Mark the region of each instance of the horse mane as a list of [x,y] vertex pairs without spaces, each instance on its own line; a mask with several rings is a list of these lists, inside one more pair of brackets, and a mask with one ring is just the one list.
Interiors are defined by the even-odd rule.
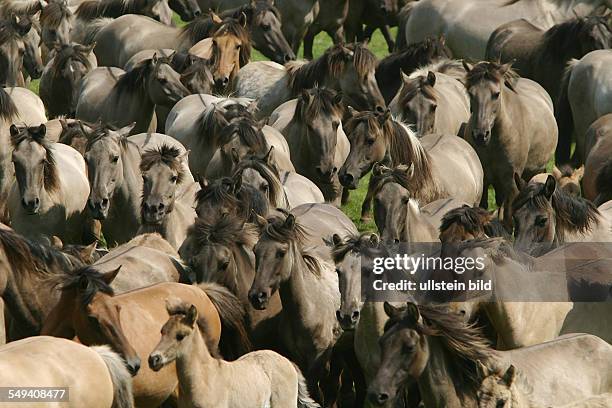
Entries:
[[[222,24],[216,29],[212,35],[213,39],[218,36],[231,35],[235,36],[240,40],[241,44],[239,55],[239,60],[240,66],[244,66],[250,61],[251,55],[251,41],[249,32],[240,22],[240,21],[234,18],[227,19],[224,19]],[[213,67],[217,64],[217,59],[213,57]]]
[[141,156],[140,170],[143,172],[148,171],[153,165],[162,164],[177,172],[177,178],[178,176],[177,184],[180,184],[184,180],[185,174],[180,158],[181,154],[180,150],[176,146],[172,146],[165,143],[156,148],[148,149],[143,152]]
[[400,101],[407,101],[411,100],[421,93],[426,98],[437,102],[439,95],[435,87],[430,84],[427,78],[427,72],[425,75],[411,76],[409,81],[407,82],[404,81],[400,93]]
[[445,39],[441,37],[429,37],[424,40],[408,45],[406,49],[402,51],[393,53],[382,59],[378,65],[377,72],[390,72],[393,68],[405,71],[411,71],[418,67],[426,65],[437,59],[447,59],[452,58],[452,53],[445,43]]
[[[113,87],[108,99],[115,98],[120,98],[123,94],[141,93],[145,92],[147,80],[154,70],[155,66],[152,59],[150,58],[137,63],[134,67],[119,78]],[[160,56],[159,59],[166,63],[169,63],[169,59]]]
[[0,45],[5,43],[17,41],[23,37],[20,34],[14,26],[11,21],[6,20],[4,21],[0,21]]
[[461,61],[452,59],[439,59],[428,64],[420,67],[410,74],[409,77],[413,78],[424,75],[426,76],[430,70],[436,73],[442,73],[453,77],[462,79],[465,75],[466,71]]
[[[88,136],[88,140],[86,150],[89,150],[93,145],[99,141],[109,138],[112,136],[111,132],[117,131],[117,128],[113,126],[105,124],[98,124],[93,126],[92,127],[92,131]],[[126,150],[128,142],[127,137],[121,137],[118,142],[122,150]]]
[[20,16],[32,16],[41,11],[42,9],[42,5],[40,1],[36,0],[29,1],[29,2],[17,0],[7,0],[3,6],[4,16],[12,14]]
[[41,25],[46,26],[53,28],[57,28],[63,20],[70,18],[72,14],[65,1],[59,0],[54,0],[49,2],[47,6],[43,8],[40,14],[40,21]]
[[491,81],[499,83],[504,83],[509,89],[514,90],[514,86],[516,82],[520,77],[515,71],[510,68],[506,68],[504,73],[502,64],[495,62],[484,61],[476,64],[467,74],[465,84],[468,89],[482,81]]
[[53,265],[59,266],[62,271],[66,271],[83,265],[76,257],[69,256],[61,251],[52,246],[40,243],[30,240],[11,230],[0,229],[0,243],[10,264],[18,273],[15,274],[16,277],[24,277],[30,274],[35,273],[47,278],[51,278],[55,277],[55,273],[49,267]]
[[206,186],[201,188],[196,194],[196,205],[198,206],[207,200],[211,200],[213,204],[217,204],[227,203],[233,207],[239,208],[241,217],[245,220],[250,220],[254,212],[259,215],[264,216],[268,213],[268,199],[258,190],[249,185],[242,185],[238,191],[234,191],[235,184],[233,179],[228,177],[223,177],[212,181],[212,182]]
[[327,49],[319,58],[304,64],[293,62],[285,64],[289,77],[289,85],[293,93],[296,94],[302,90],[314,87],[318,83],[323,82],[326,77],[337,78],[345,70],[347,63],[351,62],[360,78],[375,70],[378,62],[375,55],[364,45],[360,43],[351,43],[349,44],[336,44]]
[[18,110],[11,97],[4,89],[3,87],[0,87],[0,119],[5,121],[10,122],[18,115]]
[[77,18],[88,21],[98,18],[105,17],[116,18],[125,14],[142,14],[138,11],[147,3],[142,0],[89,0],[81,3],[78,7],[75,14],[76,14]]
[[99,292],[112,296],[114,296],[114,290],[104,279],[104,275],[92,266],[88,265],[77,269],[65,276],[59,284],[62,291],[77,289],[79,294],[79,300],[82,306],[86,306],[91,303],[95,295]]
[[556,25],[552,27],[544,33],[541,44],[547,57],[553,58],[557,60],[565,60],[568,51],[572,52],[568,47],[568,41],[573,41],[577,40],[583,31],[587,31],[594,26],[603,25],[610,33],[611,29],[607,17],[595,15],[584,17],[576,17]]
[[234,173],[235,178],[240,177],[246,169],[252,169],[258,172],[262,178],[264,178],[268,184],[268,188],[269,198],[272,205],[277,207],[282,205],[282,200],[284,196],[284,189],[280,179],[280,174],[277,168],[273,165],[269,165],[264,157],[259,155],[247,155],[236,166]]
[[500,222],[487,210],[477,206],[471,207],[467,205],[463,205],[462,207],[456,208],[449,211],[443,216],[439,230],[441,234],[452,228],[454,229],[459,228],[475,236],[502,237],[510,240],[510,236]]
[[[316,87],[305,91],[308,95],[308,98],[298,98],[295,113],[296,120],[300,120],[307,123],[313,119],[322,115],[334,115],[342,117],[343,113],[343,108],[342,104],[335,101],[335,99],[338,94],[333,90],[325,88]],[[305,113],[304,117],[301,115]]]
[[[218,137],[222,130],[230,123],[226,120],[222,110],[215,104],[209,104],[203,111],[196,123],[200,134],[209,134]],[[210,143],[206,138],[198,138],[197,140],[203,143]],[[214,137],[210,142],[215,143]]]
[[456,368],[455,372],[459,378],[456,379],[459,384],[463,384],[471,391],[475,393],[480,386],[482,379],[478,367],[478,361],[487,362],[497,357],[497,352],[492,348],[480,329],[476,325],[465,322],[462,316],[457,313],[453,313],[446,305],[435,305],[417,305],[422,320],[415,325],[406,320],[406,315],[402,313],[395,317],[389,319],[386,323],[384,329],[386,333],[390,328],[399,324],[408,325],[422,335],[439,338],[442,344],[451,360],[451,364]]
[[[351,235],[347,237],[340,243],[335,245],[334,246],[331,252],[332,257],[335,263],[341,262],[349,253],[353,252],[363,254],[371,251],[372,249],[371,239],[372,233],[364,232],[365,233]],[[382,245],[379,248],[384,249]]]
[[226,246],[243,245],[251,247],[258,241],[258,232],[256,226],[250,223],[246,223],[243,219],[230,215],[222,217],[208,218],[197,218],[194,224],[189,228],[188,235],[194,238],[200,246],[205,246],[211,244],[218,244]]
[[62,45],[60,50],[54,55],[53,59],[53,63],[51,66],[52,76],[57,77],[69,61],[74,60],[83,64],[89,71],[92,67],[87,54],[84,53],[81,45],[75,44],[70,45]]
[[194,44],[206,38],[210,37],[214,24],[210,15],[205,15],[205,14],[201,16],[188,23],[183,27],[181,29],[181,36],[186,37]]
[[247,19],[247,24],[252,24],[252,22],[258,18],[261,14],[270,11],[280,22],[281,18],[280,13],[276,7],[267,0],[255,0],[253,3],[253,1],[238,7],[224,11],[220,16],[222,18],[231,17],[237,19],[239,18],[241,13],[244,13]]
[[[600,213],[596,206],[590,201],[584,198],[570,195],[560,188],[555,188],[550,204],[555,212],[556,230],[556,238],[562,242],[565,231],[583,233],[590,230],[598,221]],[[525,205],[530,204],[538,209],[547,210],[549,203],[544,193],[545,187],[545,183],[528,183],[519,193],[512,203],[513,213]]]
[[47,192],[52,193],[56,192],[60,186],[60,181],[55,158],[51,147],[52,143],[47,140],[44,133],[34,132],[31,131],[32,127],[23,127],[19,129],[19,133],[14,136],[11,135],[11,143],[14,149],[17,149],[20,144],[25,141],[37,143],[45,149],[46,153],[46,157],[44,163],[44,187]]
[[220,145],[224,145],[230,142],[235,134],[237,134],[242,144],[249,147],[255,154],[263,154],[267,153],[268,147],[265,137],[257,122],[251,118],[242,117],[229,123],[226,127],[222,129],[219,139]]
[[306,233],[304,228],[296,219],[292,228],[288,228],[285,224],[286,217],[274,216],[267,219],[267,223],[263,228],[260,239],[265,238],[275,241],[288,244],[295,243],[298,247],[300,254],[308,267],[307,269],[317,277],[322,277],[322,271],[323,267],[317,256],[308,251],[304,246],[306,239]]

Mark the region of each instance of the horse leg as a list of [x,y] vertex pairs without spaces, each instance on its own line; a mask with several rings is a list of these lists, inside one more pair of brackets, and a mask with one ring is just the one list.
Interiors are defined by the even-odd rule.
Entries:
[[335,31],[327,31],[328,35],[332,38],[334,44],[344,43],[345,41],[345,37],[344,28],[341,24]]
[[385,24],[385,25],[381,26],[380,29],[383,35],[388,46],[388,50],[391,54],[395,48],[395,44],[393,39],[391,35],[389,26]]
[[348,203],[350,196],[350,190],[346,188],[342,188],[342,193],[341,204],[343,205]]
[[[359,363],[353,346],[350,349],[345,351],[344,356],[344,360],[350,374],[355,390],[355,398],[353,406],[360,407],[364,406],[367,392],[367,386],[364,373]],[[343,389],[345,384],[343,382]]]
[[4,314],[4,303],[2,298],[0,298],[0,345],[2,345],[6,344],[6,330]]
[[304,55],[304,59],[308,60],[312,60],[313,58],[313,46],[314,38],[316,34],[311,26],[308,30],[304,37],[303,41],[304,49],[303,47]]
[[373,191],[372,178],[370,178],[368,185],[368,189],[366,195],[362,204],[361,217],[361,222],[367,222],[371,220],[370,209],[371,211],[371,204],[373,197]]
[[338,350],[334,350],[329,364],[330,368],[324,381],[320,385],[324,400],[324,406],[332,408],[337,406],[338,394],[340,386],[340,378],[343,373],[343,362],[342,353]]

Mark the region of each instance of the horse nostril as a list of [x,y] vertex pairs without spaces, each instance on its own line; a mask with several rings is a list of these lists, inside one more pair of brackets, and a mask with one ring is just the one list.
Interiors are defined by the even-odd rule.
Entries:
[[376,105],[375,107],[375,111],[378,113],[384,113],[385,111],[384,107],[380,105]]
[[103,198],[105,199],[102,199],[101,203],[103,207],[107,206],[109,202],[109,199],[107,198]]
[[195,10],[194,12],[194,16],[197,17],[201,15],[201,11],[199,10]]
[[351,316],[352,321],[355,322],[359,319],[360,313],[359,311],[353,311],[352,315]]
[[333,167],[332,171],[332,175],[337,173],[338,170],[337,167]]
[[400,240],[397,238],[396,238],[392,241],[396,244],[399,244]]
[[37,206],[40,204],[40,200],[37,196],[33,201],[34,201],[34,205]]
[[158,209],[160,210],[164,210],[165,206],[163,203],[161,203],[158,205]]
[[339,310],[337,310],[336,313],[336,317],[338,321],[341,321],[343,317],[342,312]]
[[288,62],[292,60],[293,59],[289,54],[285,54],[283,58],[284,62]]
[[377,396],[377,400],[379,403],[383,403],[387,401],[389,397],[389,395],[385,393],[379,393]]

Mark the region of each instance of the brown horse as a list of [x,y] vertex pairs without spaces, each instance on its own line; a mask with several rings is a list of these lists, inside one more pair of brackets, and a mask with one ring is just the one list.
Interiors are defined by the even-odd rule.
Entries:
[[187,238],[180,250],[181,257],[187,260],[191,269],[195,274],[196,282],[213,282],[224,286],[239,298],[247,312],[250,337],[257,348],[273,348],[278,349],[277,332],[277,317],[281,309],[280,297],[277,293],[273,296],[269,305],[265,310],[256,310],[249,302],[248,293],[255,276],[255,263],[253,248],[259,237],[259,233],[255,225],[247,223],[235,216],[215,217],[208,216],[204,219],[198,218],[195,223],[189,230]]
[[[389,112],[366,112],[359,113],[353,112],[352,117],[345,126],[351,145],[349,156],[340,170],[339,177],[342,185],[350,189],[357,189],[358,182],[378,161],[392,166],[407,165],[405,171],[410,183],[409,194],[423,205],[438,199],[451,197],[470,203],[479,202],[482,185],[482,168],[475,152],[463,139],[450,135],[429,134],[420,139],[405,125],[392,119]],[[370,188],[362,206],[362,217],[367,216],[374,190]]]
[[133,383],[134,397],[137,406],[160,406],[174,391],[178,382],[174,369],[168,369],[155,373],[147,365],[141,366],[141,361],[146,361],[150,352],[154,349],[159,331],[168,317],[164,300],[171,298],[179,298],[197,305],[201,313],[201,325],[206,328],[209,348],[216,356],[219,352],[220,338],[237,334],[224,324],[231,318],[235,328],[241,328],[242,310],[237,301],[230,293],[212,285],[205,286],[201,288],[177,283],[162,283],[122,294],[117,296],[110,285],[119,270],[102,274],[91,268],[82,268],[65,277],[62,282],[63,300],[55,307],[43,329],[43,333],[66,338],[77,336],[82,344],[107,344],[124,358],[128,368],[134,377]]
[[242,186],[241,179],[236,179],[224,177],[209,181],[203,177],[200,181],[200,185],[201,189],[196,193],[196,212],[199,217],[205,216],[214,218],[219,217],[237,217],[244,221],[253,222],[256,215],[264,217],[267,217],[269,209],[268,197],[258,189],[252,186],[246,185]]
[[167,310],[170,317],[161,329],[162,337],[148,359],[149,365],[153,370],[158,371],[168,364],[176,361],[180,392],[178,406],[195,406],[203,408],[213,408],[221,406],[292,407],[316,408],[320,406],[309,397],[304,378],[300,371],[291,361],[270,350],[261,350],[246,354],[234,362],[227,362],[215,357],[208,346],[206,329],[195,330],[199,314],[197,307],[192,304],[176,301],[167,303]]
[[488,189],[490,184],[495,188],[497,205],[503,207],[503,220],[508,229],[511,225],[512,201],[518,192],[512,178],[516,172],[528,181],[533,175],[543,172],[555,148],[557,140],[557,126],[554,118],[552,101],[544,89],[532,80],[517,77],[508,64],[503,65],[491,62],[481,62],[473,67],[464,64],[467,73],[465,85],[470,98],[471,116],[465,131],[464,136],[476,150],[485,172],[481,205],[485,209],[488,205]]
[[449,211],[443,216],[439,231],[439,238],[442,244],[458,242],[489,237],[503,237],[509,240],[511,238],[505,229],[494,215],[485,209],[476,206],[472,207],[465,205]]

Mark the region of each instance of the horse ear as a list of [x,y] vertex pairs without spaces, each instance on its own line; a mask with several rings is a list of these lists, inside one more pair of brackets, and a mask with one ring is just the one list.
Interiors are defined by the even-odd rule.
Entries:
[[223,23],[223,20],[211,9],[209,9],[209,13],[211,20],[214,24],[219,25]]
[[267,225],[267,220],[262,216],[256,212],[252,208],[251,213],[252,215],[255,223],[258,227],[262,228]]
[[370,39],[367,37],[363,39],[361,43],[363,46],[367,46],[369,43]]
[[271,146],[267,153],[266,154],[263,159],[268,165],[272,165],[274,161],[274,146]]
[[231,159],[234,164],[238,164],[240,160],[238,152],[236,148],[232,148],[230,152]]
[[467,74],[468,73],[472,70],[472,66],[471,68],[470,66],[465,60],[461,60],[463,67]]
[[335,233],[332,237],[332,241],[335,247],[336,246],[341,245],[343,243],[342,239],[339,235]]
[[418,307],[415,303],[411,302],[407,302],[406,307],[405,321],[411,325],[415,325],[419,322],[420,318],[420,313]]
[[153,65],[156,65],[158,61],[158,56],[156,51],[151,58],[151,61]]
[[198,311],[195,305],[191,304],[187,312],[183,321],[186,324],[192,327],[194,327],[196,322],[197,322],[198,316]]
[[97,247],[97,242],[95,242],[81,249],[80,253],[82,258],[86,260],[91,259]]
[[66,131],[68,129],[68,125],[67,121],[63,118],[61,118],[60,117],[59,122],[61,126],[63,131]]
[[121,137],[125,137],[129,136],[130,132],[135,128],[136,124],[136,122],[132,122],[132,123],[117,130],[117,132]]
[[414,162],[412,162],[409,166],[401,165],[405,167],[404,171],[408,179],[412,179],[413,178],[415,169],[414,168]]
[[552,173],[553,177],[557,180],[559,180],[563,177],[562,173],[556,165],[553,168]]
[[16,125],[12,124],[10,127],[10,133],[11,137],[17,137],[15,136],[19,135],[20,131],[18,127]]
[[342,103],[343,97],[343,96],[341,92],[337,92],[339,93],[336,93],[333,99],[333,103],[336,105],[340,105]]
[[410,82],[410,77],[402,70],[400,71],[401,77],[401,79],[404,84],[406,84]]
[[378,247],[380,243],[380,239],[378,235],[374,233],[372,233],[369,238],[369,243],[372,248],[378,248]]
[[548,175],[548,176],[544,185],[544,188],[543,193],[546,198],[549,199],[551,198],[555,190],[556,186],[556,180],[552,175]]
[[430,71],[429,71],[427,75],[427,83],[431,86],[433,87],[435,85],[436,81],[436,76],[434,72]]
[[242,27],[246,28],[248,23],[248,19],[246,14],[243,12],[241,12],[239,17],[238,20],[239,24],[243,26]]
[[286,219],[284,223],[284,227],[287,229],[291,230],[294,229],[295,225],[295,217],[293,214],[289,214]]
[[571,177],[571,179],[577,182],[578,182],[583,179],[585,167],[583,164],[582,166],[574,171]]
[[310,101],[310,95],[307,89],[303,89],[300,94],[300,100],[305,103],[308,104]]
[[514,382],[516,378],[516,368],[514,365],[510,365],[506,371],[501,379],[501,382],[506,385],[506,386],[511,387]]
[[204,189],[208,187],[209,186],[209,182],[207,178],[202,176],[198,175],[197,179],[201,189]]
[[384,165],[379,162],[375,162],[373,166],[372,173],[375,176],[380,176],[383,174],[385,167]]
[[390,318],[399,318],[402,313],[406,310],[402,307],[396,307],[389,303],[389,302],[385,301],[383,306],[385,314]]
[[45,137],[46,133],[46,128],[45,124],[40,124],[39,126],[30,128],[29,131],[38,138],[42,139],[43,138]]
[[444,34],[442,34],[441,36],[440,34],[439,40],[441,45],[444,46],[446,45],[446,38]]
[[58,236],[54,235],[51,238],[51,245],[55,248],[59,250],[63,249],[63,243],[61,239]]
[[525,187],[526,183],[519,174],[515,172],[513,178],[514,176],[514,181],[516,186],[519,191],[523,189]]
[[479,360],[477,360],[476,365],[477,372],[479,377],[482,379],[483,379],[489,375],[489,371],[487,367]]
[[117,268],[103,275],[103,280],[109,285],[111,284],[116,277],[120,271],[122,267],[122,265],[119,265]]
[[351,106],[348,106],[347,110],[350,117],[355,117],[359,112]]
[[235,195],[241,189],[242,185],[242,176],[232,177],[232,191]]

